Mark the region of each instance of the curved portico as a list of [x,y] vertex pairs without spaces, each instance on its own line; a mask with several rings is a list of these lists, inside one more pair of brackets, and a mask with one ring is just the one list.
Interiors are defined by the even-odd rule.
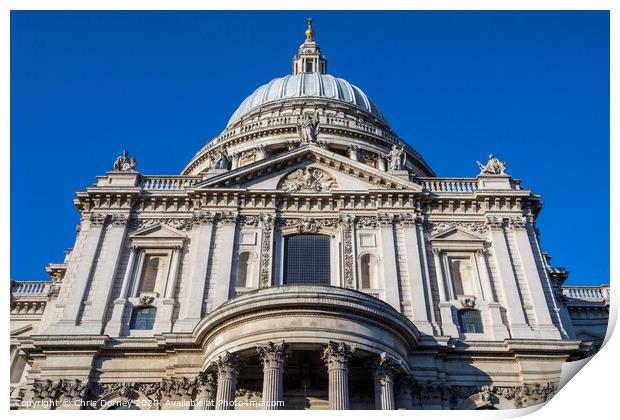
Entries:
[[[231,387],[231,371],[238,373],[237,366],[254,364],[258,353],[263,371],[263,396],[266,409],[276,399],[282,399],[282,379],[288,357],[304,359],[306,364],[312,364],[307,360],[314,359],[313,369],[324,369],[323,375],[328,383],[324,390],[329,393],[329,407],[333,409],[349,409],[349,364],[354,357],[360,372],[368,372],[368,379],[373,378],[376,384],[376,400],[379,408],[394,409],[394,390],[392,385],[396,377],[410,375],[407,359],[410,350],[417,345],[419,334],[414,325],[389,305],[367,294],[353,290],[329,286],[303,285],[287,285],[258,290],[235,297],[222,305],[199,323],[194,332],[196,340],[203,345],[203,370],[219,371],[221,378],[217,385]],[[222,398],[232,400],[231,389]],[[319,356],[323,363],[317,362]]]

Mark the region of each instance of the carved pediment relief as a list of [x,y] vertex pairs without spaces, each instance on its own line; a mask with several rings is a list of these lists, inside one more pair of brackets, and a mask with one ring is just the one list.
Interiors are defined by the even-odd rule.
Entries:
[[287,192],[325,192],[337,187],[337,182],[332,176],[325,171],[319,168],[309,167],[305,167],[293,171],[283,177],[278,184],[278,188]]

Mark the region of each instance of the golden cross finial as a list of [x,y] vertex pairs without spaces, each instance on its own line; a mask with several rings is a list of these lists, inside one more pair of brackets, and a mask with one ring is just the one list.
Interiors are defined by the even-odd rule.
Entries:
[[312,26],[312,18],[310,17],[307,19],[308,23],[308,27],[305,33],[306,37],[306,41],[310,42],[314,41],[314,32]]

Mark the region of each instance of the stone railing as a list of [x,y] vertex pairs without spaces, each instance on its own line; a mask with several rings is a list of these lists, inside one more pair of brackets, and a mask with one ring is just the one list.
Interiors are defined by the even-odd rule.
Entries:
[[586,287],[578,286],[566,286],[562,287],[562,294],[571,301],[577,301],[597,303],[608,303],[610,299],[609,285],[603,285],[599,286]]
[[419,178],[424,188],[429,191],[438,192],[447,192],[470,193],[474,192],[478,190],[478,180],[475,178],[425,178]]
[[171,190],[182,190],[190,188],[203,178],[196,176],[170,176],[167,175],[163,176],[141,176],[140,186],[146,190],[156,190],[160,191]]
[[38,319],[42,316],[48,302],[52,281],[11,281],[11,306],[10,314],[11,318],[21,318],[25,317],[31,319]]
[[51,282],[47,281],[12,281],[11,293],[15,296],[21,296],[23,295],[32,296],[36,295],[47,296]]

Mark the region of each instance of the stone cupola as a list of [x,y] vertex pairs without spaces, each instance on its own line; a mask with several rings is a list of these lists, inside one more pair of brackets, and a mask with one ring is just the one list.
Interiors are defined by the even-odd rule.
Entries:
[[321,50],[319,46],[315,41],[315,34],[312,25],[312,18],[308,18],[308,26],[305,34],[306,38],[304,43],[299,48],[298,54],[293,57],[292,72],[295,75],[302,73],[314,73],[327,74],[327,59],[321,54]]

